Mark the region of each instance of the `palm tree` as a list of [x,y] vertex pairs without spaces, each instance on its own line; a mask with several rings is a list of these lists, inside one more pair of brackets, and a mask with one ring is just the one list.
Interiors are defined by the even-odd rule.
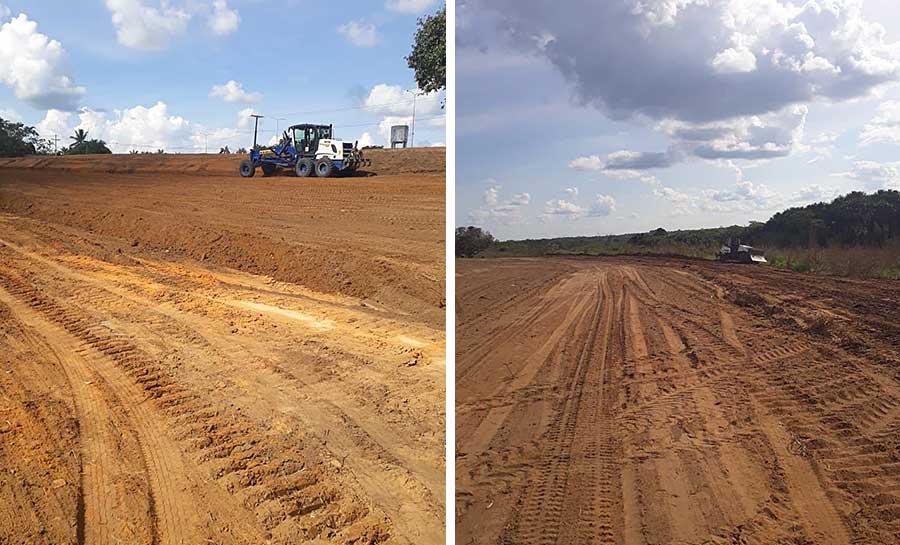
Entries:
[[74,133],[74,135],[69,138],[74,141],[73,147],[76,147],[84,143],[87,139],[88,133],[83,129],[77,129]]

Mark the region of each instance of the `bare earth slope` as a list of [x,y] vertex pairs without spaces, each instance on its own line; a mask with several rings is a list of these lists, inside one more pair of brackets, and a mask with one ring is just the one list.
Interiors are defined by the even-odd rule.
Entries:
[[848,281],[772,271],[760,268],[670,259],[535,259],[464,260],[457,263],[457,542],[495,544],[739,544],[894,544],[900,531],[900,355],[897,348],[900,284],[883,281]]
[[[58,168],[0,168],[0,543],[63,544],[299,543],[443,543],[444,430],[443,235],[443,175],[412,174],[306,181],[288,177],[241,179],[235,175],[120,173]],[[172,157],[169,167],[194,158]]]

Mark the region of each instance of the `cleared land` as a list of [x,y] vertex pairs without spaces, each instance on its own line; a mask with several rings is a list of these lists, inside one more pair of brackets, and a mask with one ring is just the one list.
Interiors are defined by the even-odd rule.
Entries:
[[0,543],[71,544],[443,543],[444,465],[444,198],[443,149],[372,153],[374,177],[300,180],[289,176],[238,178],[237,158],[134,156],[28,159],[0,164]]
[[463,260],[457,263],[457,542],[463,544],[878,544],[895,543],[900,531],[900,312],[900,284],[889,281],[838,280],[754,267],[665,258],[524,258]]

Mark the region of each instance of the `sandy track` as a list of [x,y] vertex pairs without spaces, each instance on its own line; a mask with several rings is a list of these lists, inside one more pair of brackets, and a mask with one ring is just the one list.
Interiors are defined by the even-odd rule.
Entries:
[[[34,210],[73,209],[55,218],[42,212],[0,215],[0,435],[0,505],[0,543],[443,543],[443,443],[443,332],[439,322],[440,302],[420,298],[418,289],[353,296],[319,283],[314,287],[216,265],[216,259],[196,260],[178,246],[155,247],[154,235],[126,229],[123,223],[94,224],[92,218],[130,213],[93,193],[103,180],[87,180],[84,187],[55,187],[51,176],[29,181],[12,170],[0,174],[0,190],[12,210],[25,198]],[[156,220],[185,241],[213,222],[211,208],[191,215],[178,203],[152,211]],[[246,204],[236,200],[217,222],[232,222],[232,233],[275,237],[274,232],[250,223]],[[425,267],[402,257],[396,252],[397,268],[369,270],[370,276],[402,274]],[[206,178],[188,189],[199,208],[216,185]],[[267,249],[247,256],[245,271],[262,266]],[[332,222],[332,239],[353,239],[352,228],[342,231]],[[142,180],[133,192],[150,194],[154,190]],[[273,186],[267,199],[276,203],[280,190]],[[413,274],[407,285],[426,286]],[[283,244],[304,244],[286,234]],[[262,199],[265,186],[249,189]],[[96,207],[98,217],[78,212]],[[442,218],[432,221],[434,238]],[[362,276],[365,268],[344,272]]]
[[457,262],[457,537],[462,544],[713,543],[890,543],[900,532],[900,385],[897,375],[897,350],[886,342],[894,329],[870,327],[886,316],[862,318],[868,309],[900,301],[900,287],[890,282],[846,282],[854,301],[841,300],[841,281],[691,261],[640,259],[495,259]]

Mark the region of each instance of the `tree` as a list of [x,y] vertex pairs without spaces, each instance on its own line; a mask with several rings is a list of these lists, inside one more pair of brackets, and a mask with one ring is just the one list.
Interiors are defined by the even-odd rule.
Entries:
[[226,147],[220,148],[219,154],[230,154],[232,153],[227,145],[225,146]]
[[[74,144],[68,148],[62,150],[64,155],[77,155],[100,154],[110,154],[112,153],[103,140],[91,139],[93,140],[83,140],[82,142]],[[130,152],[133,154],[137,154],[137,150]]]
[[34,127],[27,126],[21,123],[8,121],[0,118],[0,157],[22,157],[20,156],[39,154],[43,155],[49,153],[51,147],[49,142],[41,138]]
[[246,148],[242,147],[240,147],[234,152],[237,154],[247,154],[248,152]]
[[467,227],[457,227],[455,234],[455,253],[457,257],[471,257],[491,246],[495,241],[494,237],[488,232],[478,227],[469,226]]
[[77,147],[84,143],[87,139],[88,133],[83,129],[78,129],[73,133],[75,134],[69,138],[75,142],[71,147]]
[[446,6],[435,14],[418,20],[418,26],[411,54],[406,58],[409,67],[415,71],[415,78],[419,88],[426,93],[435,92],[446,88]]

